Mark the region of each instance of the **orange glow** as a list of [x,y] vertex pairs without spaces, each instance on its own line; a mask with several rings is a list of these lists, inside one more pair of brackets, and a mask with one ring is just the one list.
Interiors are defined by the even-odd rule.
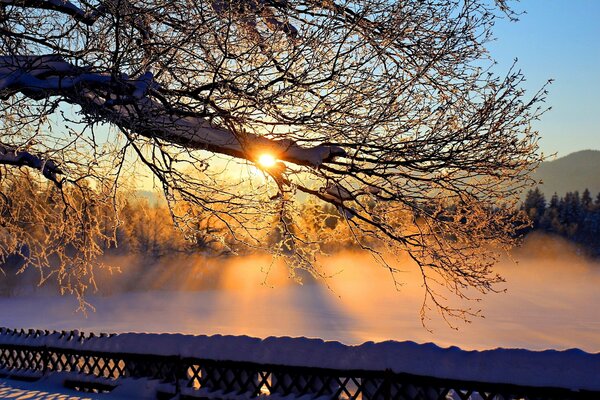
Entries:
[[271,168],[276,165],[276,160],[274,156],[268,153],[263,153],[258,157],[257,162],[261,167],[266,168]]

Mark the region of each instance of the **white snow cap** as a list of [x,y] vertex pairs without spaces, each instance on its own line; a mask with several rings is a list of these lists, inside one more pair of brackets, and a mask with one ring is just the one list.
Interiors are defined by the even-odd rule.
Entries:
[[333,183],[329,183],[323,190],[325,194],[330,196],[335,199],[341,201],[350,200],[354,200],[355,196],[348,190],[340,185]]

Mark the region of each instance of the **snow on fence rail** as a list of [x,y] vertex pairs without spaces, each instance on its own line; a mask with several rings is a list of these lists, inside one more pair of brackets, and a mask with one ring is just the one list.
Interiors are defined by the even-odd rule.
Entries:
[[[75,331],[56,332],[0,328],[0,370],[6,374],[27,373],[34,376],[58,372],[69,373],[70,386],[97,391],[108,391],[125,378],[143,378],[162,381],[156,397],[244,399],[260,396],[276,398],[385,400],[390,399],[422,400],[439,399],[469,400],[546,399],[600,399],[600,354],[589,354],[577,349],[562,351],[549,350],[538,352],[519,349],[500,349],[485,351],[464,351],[456,347],[442,348],[430,343],[398,342],[366,343],[356,346],[314,339],[285,337],[260,339],[243,336],[197,336],[174,334],[141,334],[137,333],[88,335]],[[73,373],[84,374],[97,380],[73,380]]]

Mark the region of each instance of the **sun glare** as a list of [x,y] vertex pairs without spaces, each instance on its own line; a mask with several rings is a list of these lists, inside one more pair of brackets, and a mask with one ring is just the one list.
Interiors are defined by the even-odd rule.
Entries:
[[276,165],[276,160],[274,156],[265,152],[258,157],[257,162],[261,167],[266,168],[271,168]]

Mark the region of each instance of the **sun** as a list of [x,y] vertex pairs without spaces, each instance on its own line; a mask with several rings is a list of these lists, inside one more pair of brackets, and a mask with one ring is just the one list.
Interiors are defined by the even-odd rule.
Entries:
[[276,165],[276,160],[274,156],[268,153],[263,153],[258,157],[257,162],[261,167],[266,168],[271,168]]

